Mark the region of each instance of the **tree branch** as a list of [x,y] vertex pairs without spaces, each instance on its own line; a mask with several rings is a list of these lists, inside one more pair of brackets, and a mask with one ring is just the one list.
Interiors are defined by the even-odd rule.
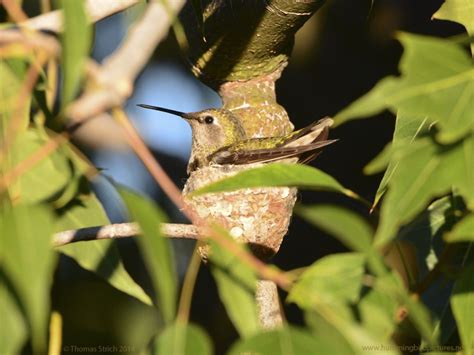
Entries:
[[[57,247],[72,243],[83,241],[88,241],[106,239],[112,239],[132,237],[136,236],[140,234],[140,227],[135,223],[121,223],[102,226],[83,228],[75,230],[70,230],[57,233],[53,235],[53,246]],[[195,226],[188,224],[181,224],[165,223],[161,225],[161,232],[164,236],[172,238],[199,239],[201,235]]]
[[[128,8],[138,3],[140,0],[103,0],[99,1],[91,0],[86,0],[86,10],[92,23],[94,23],[104,18]],[[27,20],[18,24],[21,26],[29,29],[40,30],[46,30],[54,32],[58,32],[62,31],[63,23],[63,16],[61,10],[56,10]]]
[[67,115],[75,122],[81,122],[114,107],[120,106],[131,93],[133,89],[133,82],[146,64],[157,46],[167,35],[175,15],[179,12],[185,1],[181,0],[169,0],[168,4],[169,8],[165,8],[160,2],[153,2],[149,4],[143,16],[133,27],[124,43],[111,55],[104,62],[97,74],[97,79],[101,89],[87,91],[68,108]]
[[200,19],[196,14],[194,2],[187,2],[181,16],[190,46],[190,59],[194,74],[208,84],[216,88],[225,82],[244,81],[261,77],[279,71],[286,66],[293,45],[295,32],[324,4],[324,0],[289,1],[285,0],[224,1],[214,0],[203,0],[202,5],[203,12]]

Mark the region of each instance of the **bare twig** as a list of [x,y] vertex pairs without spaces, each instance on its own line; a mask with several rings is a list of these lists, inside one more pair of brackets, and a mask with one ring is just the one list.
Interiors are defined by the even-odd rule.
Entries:
[[[140,234],[140,227],[135,223],[121,223],[102,226],[84,228],[75,230],[70,230],[57,233],[53,236],[53,246],[57,247],[68,244],[82,241],[86,241],[106,239],[112,239],[132,237],[136,236]],[[160,226],[162,234],[167,237],[174,238],[199,239],[200,235],[199,231],[195,226],[188,224],[181,224],[165,223]]]
[[[87,12],[92,23],[94,23],[104,18],[128,8],[138,3],[140,0],[103,0],[99,1],[93,0],[86,0],[86,6]],[[55,32],[61,32],[63,25],[63,18],[61,9],[56,11],[50,12],[27,20],[20,23],[20,26],[27,28],[38,30],[47,30]]]
[[82,122],[88,118],[120,105],[132,93],[134,80],[149,60],[158,43],[166,37],[172,20],[172,16],[179,12],[185,1],[181,0],[171,0],[169,4],[169,12],[161,3],[153,2],[149,4],[143,16],[132,29],[122,46],[106,59],[98,74],[97,79],[101,89],[86,92],[68,108],[67,115],[75,122]]
[[26,35],[23,32],[11,29],[7,30],[0,31],[0,45],[21,44],[26,47],[32,49],[39,49],[43,50],[50,56],[59,56],[61,49],[60,45],[56,39],[50,36],[37,32]]
[[6,10],[8,14],[13,20],[13,21],[18,22],[26,21],[28,18],[19,5],[16,1],[10,0],[3,0],[3,6]]

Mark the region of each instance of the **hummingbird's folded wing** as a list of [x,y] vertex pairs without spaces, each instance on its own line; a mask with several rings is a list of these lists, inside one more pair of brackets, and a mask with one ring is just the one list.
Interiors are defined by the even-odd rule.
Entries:
[[[319,153],[323,147],[333,143],[338,140],[325,140],[305,145],[293,147],[284,146],[269,148],[246,150],[245,149],[233,150],[228,147],[217,151],[210,156],[210,161],[214,163],[222,165],[231,164],[236,165],[256,163],[263,163],[272,162],[289,158],[306,156],[304,160],[306,162],[308,161],[308,157],[313,157]],[[309,155],[304,153],[311,153]]]

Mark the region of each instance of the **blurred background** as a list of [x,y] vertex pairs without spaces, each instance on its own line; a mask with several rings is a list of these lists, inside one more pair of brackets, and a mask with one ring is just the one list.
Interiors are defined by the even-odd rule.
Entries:
[[[394,38],[397,30],[446,37],[464,33],[464,28],[456,23],[431,20],[431,16],[441,5],[442,1],[404,0],[353,1],[331,0],[299,31],[289,65],[277,83],[278,100],[287,110],[295,127],[300,128],[322,117],[333,115],[367,91],[384,76],[397,74],[402,48]],[[173,116],[136,107],[139,102],[183,111],[192,111],[221,106],[218,95],[195,79],[187,68],[172,33],[157,49],[155,55],[136,82],[136,88],[126,107],[127,112],[160,162],[181,188],[186,178],[186,166],[190,150],[191,132],[185,121]],[[133,344],[138,349],[148,342],[159,326],[159,318],[155,310],[112,288],[90,273],[83,270],[72,259],[63,258],[56,280],[53,294],[55,307],[64,314],[64,344]],[[112,222],[120,222],[126,218],[119,200],[110,183],[111,179],[146,194],[158,202],[172,222],[184,222],[183,217],[166,198],[141,163],[126,146],[118,129],[106,118],[89,123],[78,131],[76,142],[103,172],[104,177],[97,180],[95,188]],[[364,176],[361,169],[391,140],[394,124],[394,116],[387,112],[373,118],[350,122],[332,131],[330,136],[341,140],[328,148],[312,165],[330,174],[345,186],[355,191],[369,201],[372,201],[382,175]],[[343,251],[345,247],[295,216],[280,251],[271,261],[284,270],[306,266],[325,255]],[[212,338],[217,354],[223,353],[237,336],[217,295],[216,288],[205,265],[200,271],[193,300],[191,320],[205,328]],[[93,56],[99,62],[106,58],[122,41],[130,24],[140,11],[138,7],[99,22],[96,26]],[[153,292],[134,239],[118,241],[128,271],[149,293]],[[333,194],[301,191],[298,200],[307,203],[331,202],[346,205],[373,220],[377,215],[368,216],[367,207]],[[193,245],[192,241],[174,241],[179,275],[183,276]],[[303,324],[302,316],[294,306],[284,304],[286,318],[292,323]],[[30,1],[32,14],[37,11],[35,1]]]

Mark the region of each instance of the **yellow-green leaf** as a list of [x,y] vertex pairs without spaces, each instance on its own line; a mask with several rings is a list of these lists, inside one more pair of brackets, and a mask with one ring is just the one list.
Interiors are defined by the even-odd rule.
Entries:
[[130,191],[124,189],[120,189],[120,193],[133,220],[139,223],[143,235],[138,239],[140,247],[152,279],[154,287],[157,293],[157,301],[160,306],[160,310],[166,323],[171,323],[175,317],[177,296],[177,277],[174,262],[173,252],[169,240],[163,237],[160,232],[160,223],[165,222],[165,216],[157,206],[149,200]]
[[452,310],[458,326],[459,333],[463,347],[463,354],[470,355],[474,353],[474,280],[473,276],[474,270],[474,265],[471,264],[468,268],[466,268],[458,280],[456,281],[451,299]]
[[409,115],[428,117],[430,122],[438,122],[440,129],[438,135],[439,139],[445,143],[456,141],[470,132],[474,127],[472,116],[474,109],[474,66],[472,60],[461,46],[449,40],[411,34],[401,33],[399,38],[404,48],[404,52],[400,65],[401,76],[382,79],[371,91],[336,115],[336,123],[340,124],[350,119],[367,117],[375,114],[385,109],[390,109],[395,113],[400,110]]
[[[216,282],[220,298],[223,303],[232,322],[241,336],[246,337],[255,333],[259,327],[259,323],[257,313],[257,306],[255,300],[255,289],[257,281],[257,277],[253,271],[237,257],[218,245],[217,243],[210,241],[211,248],[210,257],[212,274]],[[222,230],[218,230],[222,235],[230,240],[233,239]],[[243,246],[234,242],[237,248],[243,248]]]
[[44,206],[17,205],[13,208],[4,210],[0,217],[0,248],[3,252],[0,256],[5,273],[15,289],[20,301],[26,312],[30,326],[33,350],[38,353],[44,353],[46,349],[47,330],[50,305],[50,290],[57,254],[51,249],[52,223],[52,216],[49,210]]
[[[82,267],[93,272],[119,290],[128,294],[151,306],[152,302],[150,298],[128,273],[123,264],[118,248],[113,240],[101,240],[99,241],[90,241],[86,243],[74,243],[57,248],[62,252],[72,258]],[[82,193],[63,208],[58,211],[58,217],[55,222],[55,230],[60,231],[95,226],[105,225],[110,223],[102,207],[96,197],[89,191],[83,189]]]
[[92,37],[91,27],[88,23],[87,15],[85,11],[85,4],[83,1],[71,0],[61,0],[61,6],[63,10],[64,18],[64,30],[62,38],[62,59],[64,80],[62,90],[62,107],[64,108],[68,103],[72,101],[78,92],[84,72],[84,67],[90,48]]
[[289,186],[318,190],[324,190],[340,192],[352,196],[356,194],[346,189],[333,178],[329,175],[315,168],[303,165],[291,164],[273,163],[252,169],[243,171],[233,176],[215,182],[193,192],[191,196],[217,192],[230,191],[246,188],[260,187]]
[[[445,0],[441,7],[433,16],[433,18],[443,20],[447,20],[457,22],[463,25],[466,29],[469,35],[474,35],[474,2],[471,0]],[[474,44],[471,44],[471,51],[474,56]]]
[[202,329],[195,325],[189,324],[182,324],[177,322],[169,326],[160,334],[155,343],[155,349],[153,353],[156,355],[167,355],[171,354],[182,355],[212,355],[213,353],[211,341],[206,333]]
[[459,223],[455,225],[454,229],[447,235],[446,240],[449,242],[459,242],[474,241],[474,215],[470,214],[462,219]]

